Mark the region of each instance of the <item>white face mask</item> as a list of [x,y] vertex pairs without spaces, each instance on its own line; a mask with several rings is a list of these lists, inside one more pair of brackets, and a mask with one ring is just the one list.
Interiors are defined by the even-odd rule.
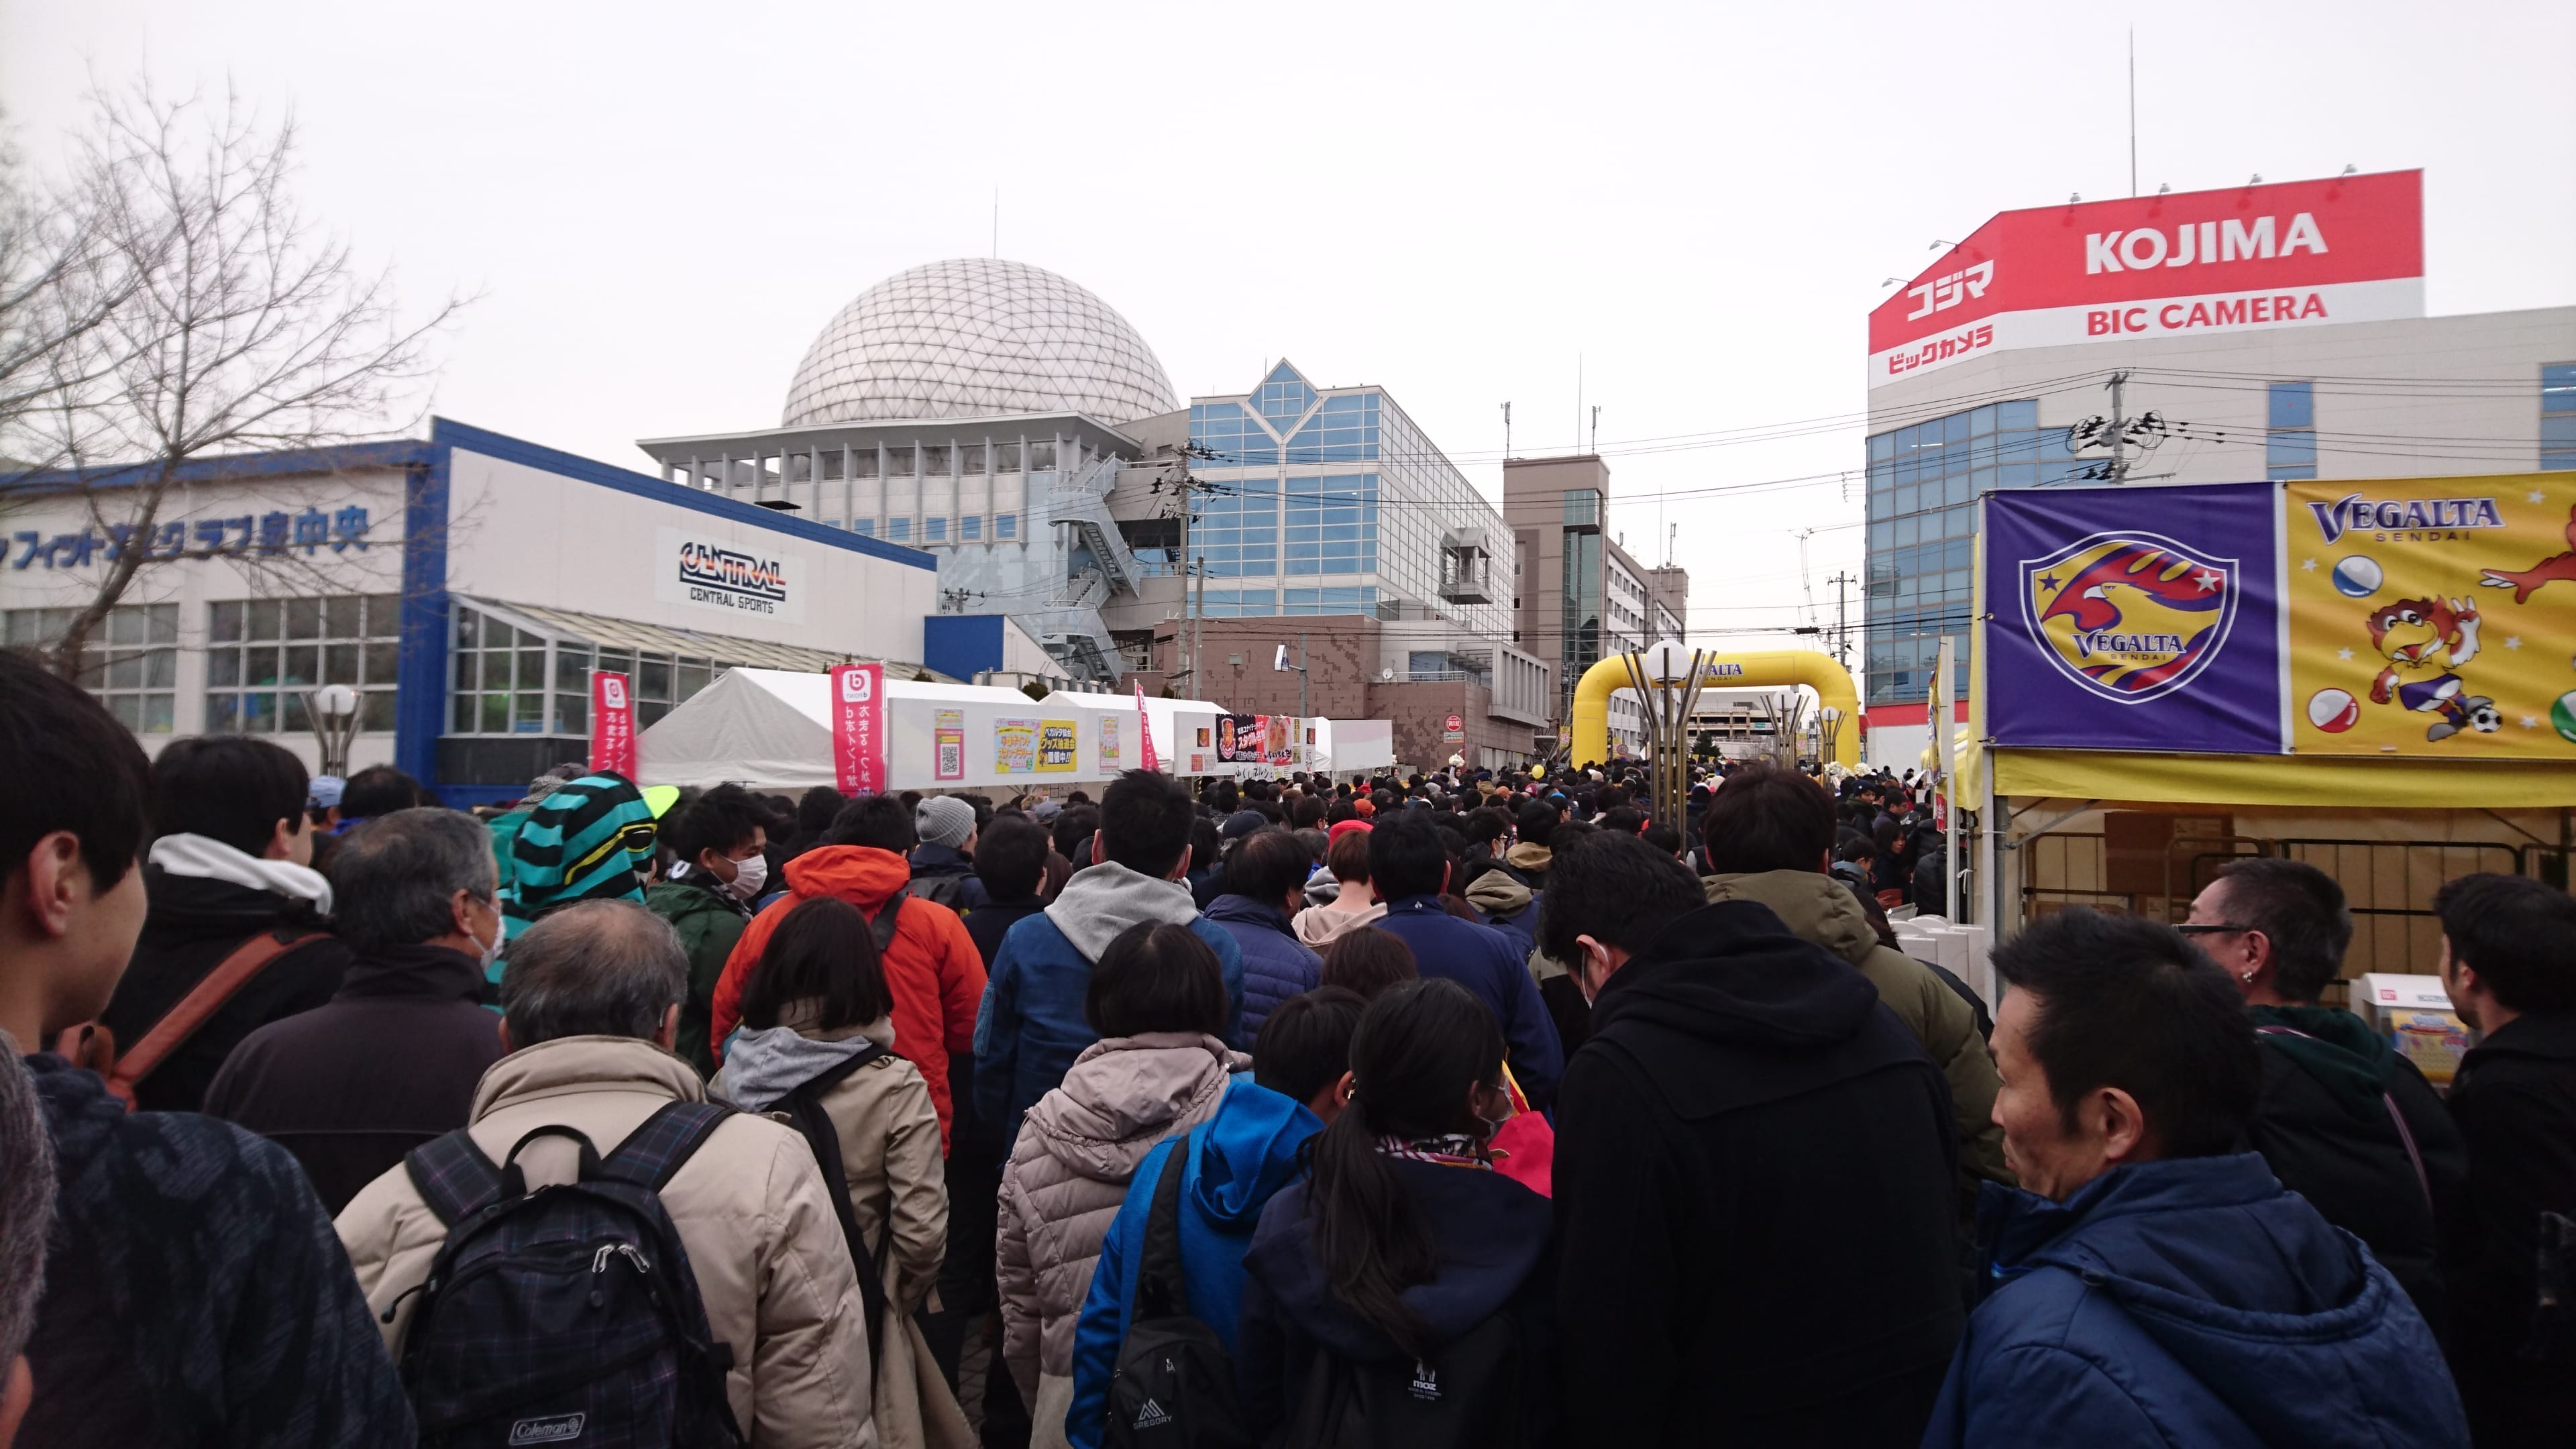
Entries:
[[738,874],[725,887],[726,891],[740,901],[755,899],[761,892],[767,881],[766,858],[758,853],[734,862]]
[[492,940],[487,944],[476,938],[480,955],[480,963],[487,980],[507,941],[505,925],[496,908]]

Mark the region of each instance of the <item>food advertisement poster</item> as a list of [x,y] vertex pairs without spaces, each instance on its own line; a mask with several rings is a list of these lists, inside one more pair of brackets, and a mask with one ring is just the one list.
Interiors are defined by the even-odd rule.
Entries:
[[964,779],[966,771],[964,714],[963,710],[941,709],[934,713],[934,778],[947,781]]
[[2293,752],[2472,759],[2576,759],[2576,505],[2576,475],[2552,473],[2427,480],[2301,481],[2284,485],[2289,740]]
[[1078,722],[1074,720],[1042,720],[1039,724],[1037,771],[1043,773],[1070,773],[1078,770]]
[[1098,768],[1102,774],[1114,774],[1123,770],[1121,744],[1121,720],[1116,715],[1103,715],[1098,722]]
[[1038,747],[1040,722],[1034,719],[1005,718],[994,720],[993,731],[996,775],[1032,774],[1038,769]]

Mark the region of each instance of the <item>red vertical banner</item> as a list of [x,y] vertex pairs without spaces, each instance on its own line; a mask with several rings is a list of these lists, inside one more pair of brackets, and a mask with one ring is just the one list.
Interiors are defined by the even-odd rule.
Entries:
[[1141,746],[1141,768],[1150,771],[1156,771],[1160,768],[1140,679],[1135,686],[1135,698],[1139,719]]
[[617,672],[593,671],[591,675],[591,714],[592,728],[589,768],[594,771],[613,771],[633,781],[637,773],[637,750],[629,675]]
[[875,663],[837,665],[829,671],[836,785],[844,794],[881,793],[885,788],[884,665]]

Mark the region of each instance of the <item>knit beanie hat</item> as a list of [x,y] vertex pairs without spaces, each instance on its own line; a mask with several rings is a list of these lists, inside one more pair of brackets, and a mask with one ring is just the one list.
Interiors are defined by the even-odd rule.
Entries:
[[974,834],[976,820],[974,808],[963,799],[950,796],[932,796],[922,800],[916,808],[916,832],[923,843],[959,848]]

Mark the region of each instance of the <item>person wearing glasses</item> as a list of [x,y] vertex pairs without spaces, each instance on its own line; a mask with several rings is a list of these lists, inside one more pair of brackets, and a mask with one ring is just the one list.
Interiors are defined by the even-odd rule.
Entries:
[[2414,1065],[2356,1014],[2320,1003],[2325,988],[2337,979],[2354,928],[2343,890],[2317,866],[2285,858],[2257,857],[2228,861],[2195,900],[2183,932],[2216,961],[2244,996],[2261,1048],[2262,1088],[2248,1137],[2283,1185],[2308,1199],[2329,1222],[2361,1238],[2406,1291],[2438,1337],[2447,1337],[2449,1316],[2442,1268],[2443,1244],[2467,1222],[2468,1149],[2439,1096]]

